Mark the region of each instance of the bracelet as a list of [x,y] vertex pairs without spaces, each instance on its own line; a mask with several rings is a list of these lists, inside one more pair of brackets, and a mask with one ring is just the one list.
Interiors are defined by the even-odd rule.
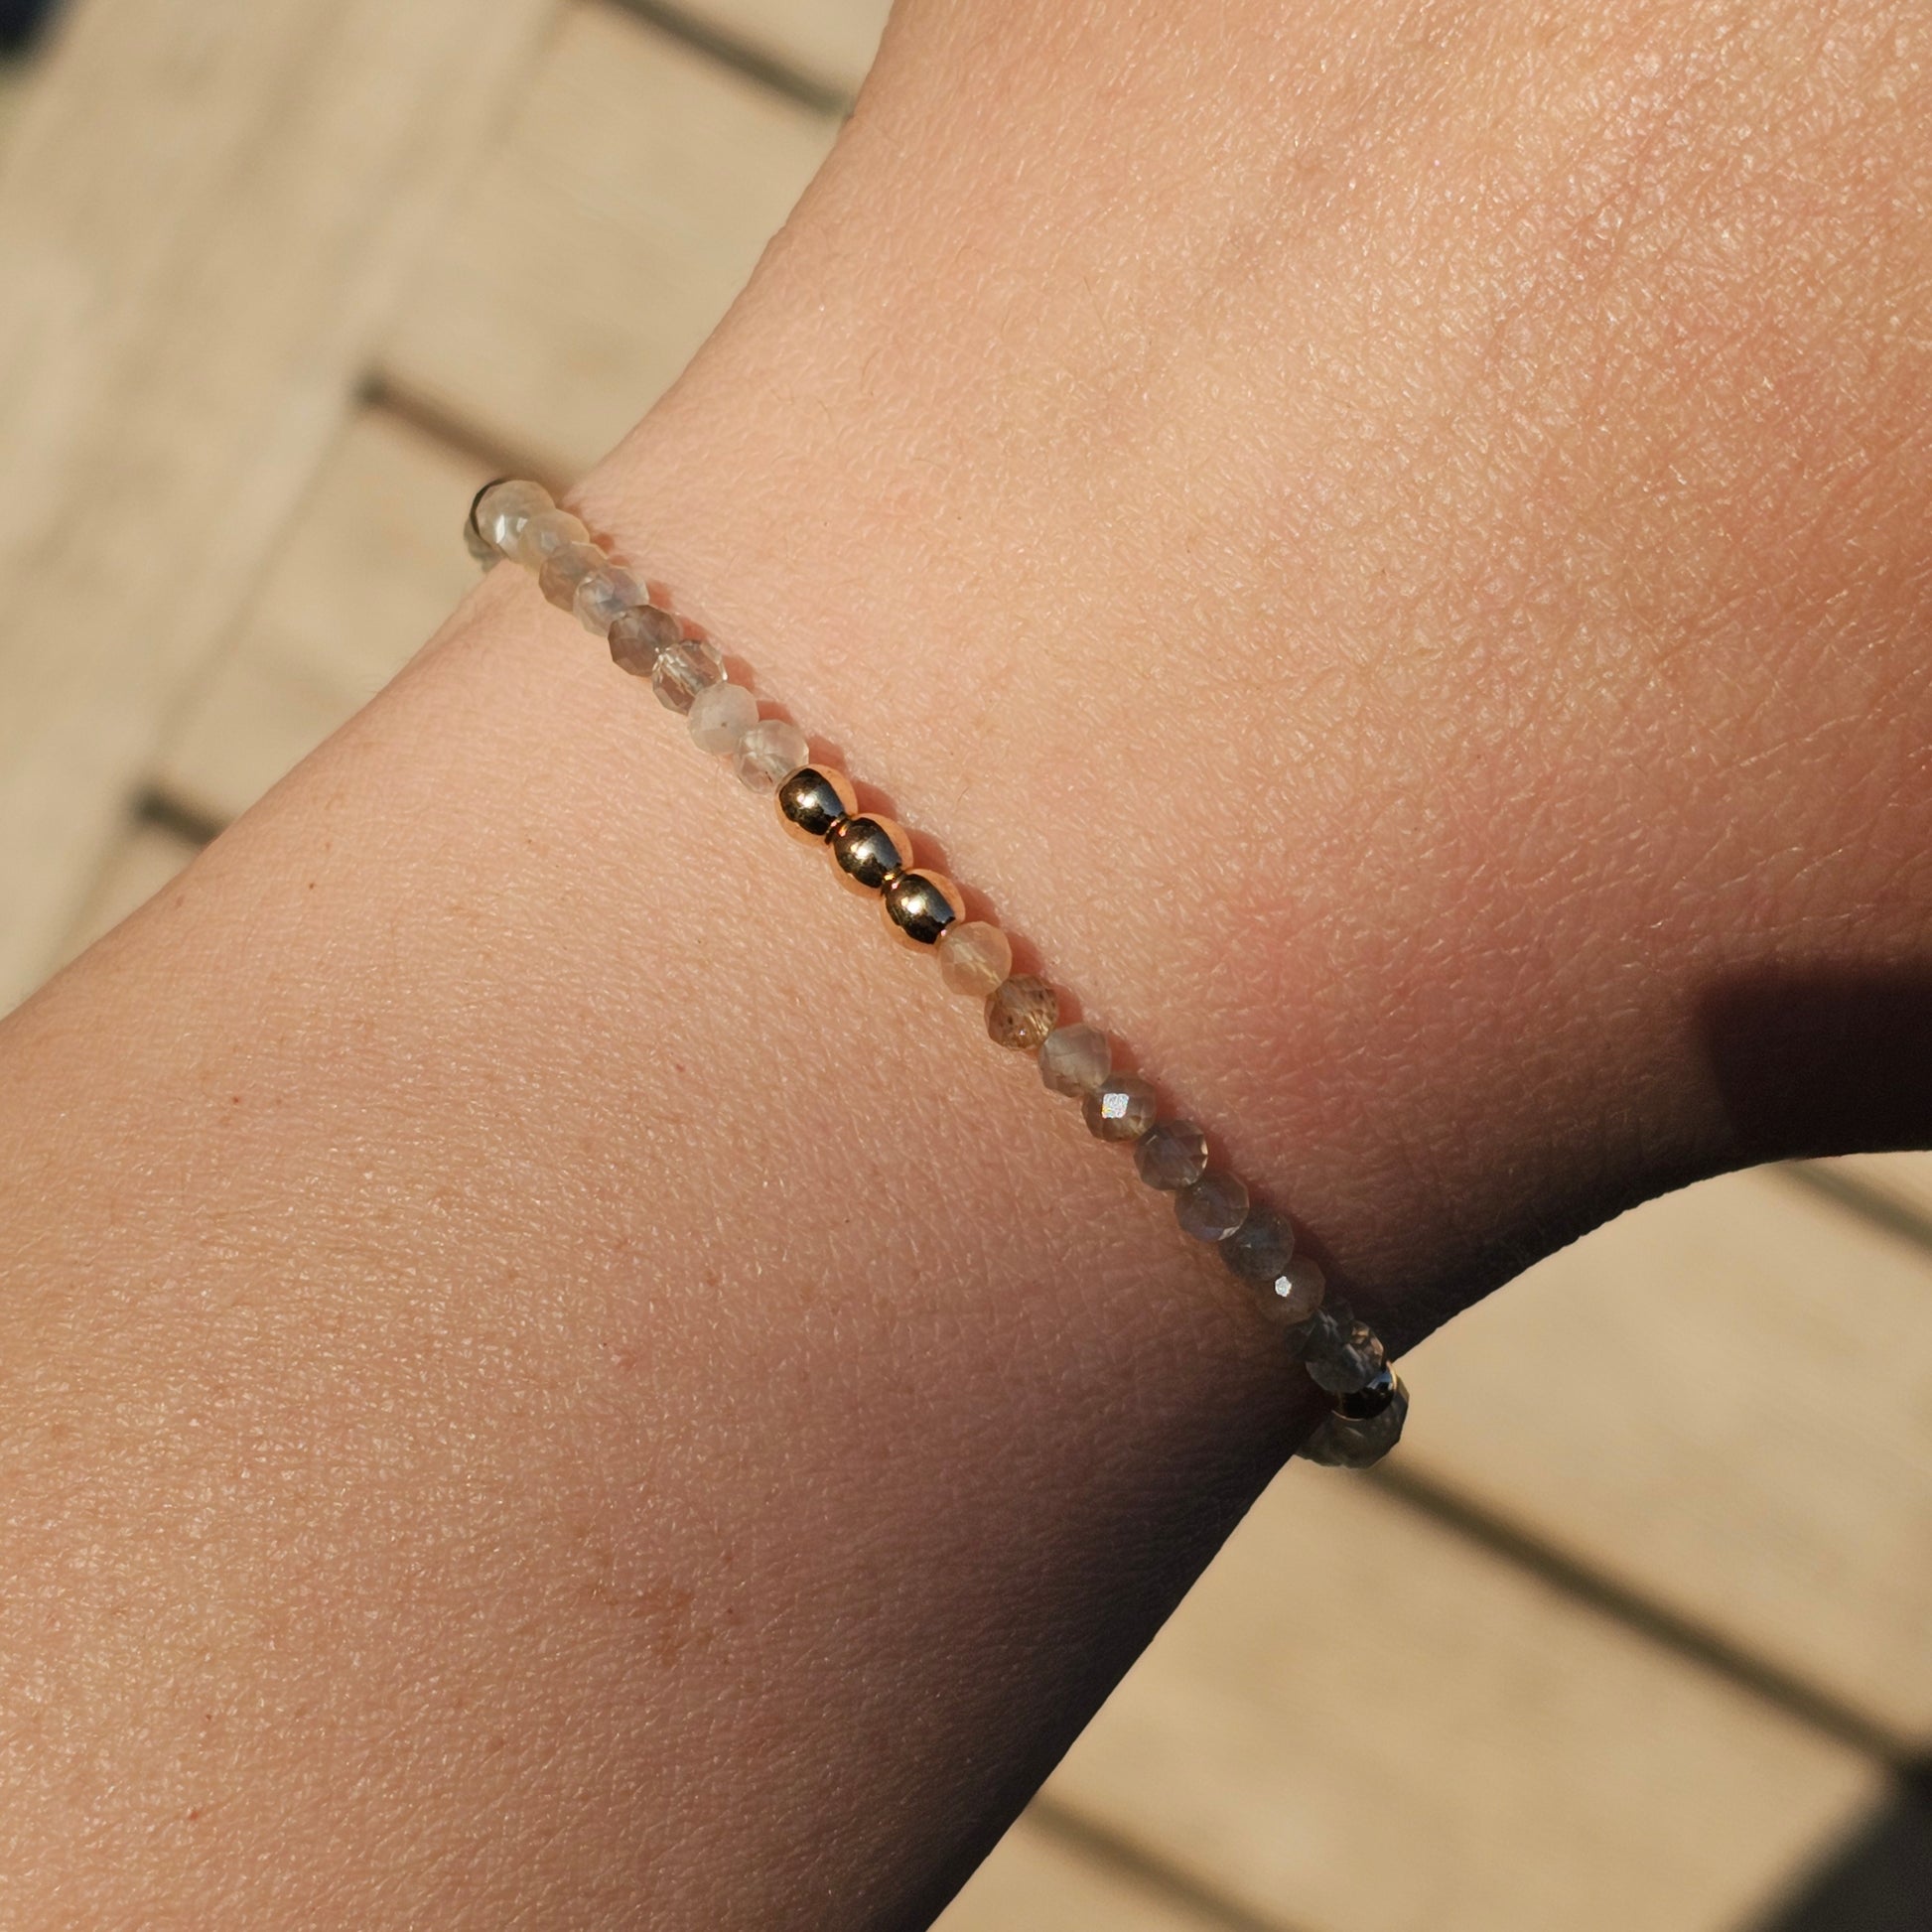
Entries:
[[1139,1074],[1114,1072],[1107,1035],[1087,1023],[1059,1024],[1059,997],[1050,983],[1031,974],[1013,975],[1011,943],[997,924],[964,916],[963,897],[951,879],[915,864],[906,831],[884,815],[861,811],[848,774],[811,758],[805,734],[787,720],[761,718],[752,691],[730,680],[717,648],[649,599],[646,587],[591,537],[586,525],[532,482],[499,479],[477,492],[464,532],[469,551],[485,570],[505,557],[535,572],[542,596],[604,637],[618,666],[648,681],[663,706],[684,716],[698,748],[726,760],[750,791],[774,795],[784,825],[800,841],[829,848],[840,881],[857,893],[878,895],[888,930],[910,947],[931,949],[948,989],[983,1001],[988,1035],[1006,1048],[1035,1053],[1046,1088],[1080,1102],[1088,1129],[1101,1141],[1130,1146],[1141,1180],[1173,1195],[1181,1232],[1216,1247],[1231,1274],[1254,1289],[1293,1358],[1335,1404],[1297,1453],[1317,1462],[1362,1468],[1380,1459],[1400,1439],[1409,1399],[1377,1336],[1327,1285],[1319,1265],[1298,1250],[1291,1218],[1254,1203],[1239,1176],[1209,1163],[1204,1132],[1191,1122],[1159,1117],[1154,1089]]

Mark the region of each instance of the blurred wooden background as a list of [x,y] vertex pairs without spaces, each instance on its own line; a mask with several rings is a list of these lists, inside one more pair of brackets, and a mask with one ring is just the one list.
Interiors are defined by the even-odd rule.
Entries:
[[[0,1007],[147,895],[388,677],[473,580],[458,528],[478,481],[510,469],[568,482],[649,405],[718,317],[835,135],[875,48],[885,0],[74,0],[41,54],[0,94]],[[1740,1174],[1647,1207],[1549,1262],[1420,1351],[1412,1441],[1373,1478],[1296,1468],[1264,1502],[945,1921],[946,1932],[1925,1932],[1932,1913],[1932,1156]]]

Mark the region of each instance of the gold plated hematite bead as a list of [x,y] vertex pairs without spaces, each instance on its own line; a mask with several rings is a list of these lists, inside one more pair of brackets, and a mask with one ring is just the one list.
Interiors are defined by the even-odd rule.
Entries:
[[1326,1465],[1360,1469],[1374,1465],[1400,1441],[1409,1407],[1408,1393],[1399,1376],[1389,1373],[1389,1397],[1372,1415],[1357,1418],[1343,1413],[1341,1405],[1319,1425],[1298,1452],[1303,1458]]
[[1385,1364],[1364,1388],[1357,1391],[1338,1395],[1335,1400],[1334,1413],[1345,1420],[1358,1422],[1371,1420],[1383,1413],[1395,1399],[1399,1384],[1394,1372]]
[[828,765],[804,763],[784,778],[776,789],[778,809],[787,830],[806,844],[824,841],[841,821],[857,811],[856,790],[846,773]]
[[909,836],[893,820],[872,814],[852,813],[841,818],[826,837],[841,879],[856,893],[879,892],[912,863]]
[[889,930],[911,948],[932,947],[946,929],[960,917],[962,909],[961,894],[952,881],[939,873],[914,867],[898,874],[884,887],[881,897],[882,913]]

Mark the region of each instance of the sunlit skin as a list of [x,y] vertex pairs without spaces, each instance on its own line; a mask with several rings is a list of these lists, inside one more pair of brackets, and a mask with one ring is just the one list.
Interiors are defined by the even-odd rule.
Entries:
[[[1926,650],[1932,35],[1921,8],[1863,0],[1614,0],[1607,5],[912,0],[825,173],[688,377],[582,485],[579,505],[920,841],[1277,1204],[1292,1207],[1362,1309],[1403,1345],[1556,1240],[1643,1194],[1746,1158],[1924,1138],[1932,952],[1932,655]],[[0,1915],[9,1925],[914,1927],[996,1834],[1314,1414],[1239,1291],[1016,1057],[588,637],[501,568],[404,676],[150,906],[0,1028]]]

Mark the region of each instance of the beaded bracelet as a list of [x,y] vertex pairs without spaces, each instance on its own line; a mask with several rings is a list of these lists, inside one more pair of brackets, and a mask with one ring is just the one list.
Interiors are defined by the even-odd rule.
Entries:
[[1086,1023],[1060,1024],[1056,989],[1038,976],[1013,973],[1010,940],[995,923],[963,917],[962,895],[950,879],[915,864],[905,830],[888,817],[860,810],[848,775],[810,756],[807,740],[795,724],[761,716],[751,690],[730,680],[717,648],[649,599],[645,586],[592,538],[585,524],[534,483],[500,479],[477,492],[466,527],[466,545],[484,570],[505,557],[535,572],[542,596],[606,638],[617,665],[649,681],[661,704],[685,717],[698,748],[726,760],[749,790],[774,795],[785,827],[804,843],[828,847],[841,882],[859,894],[877,894],[889,931],[908,946],[932,950],[947,988],[983,1000],[987,1032],[1002,1047],[1035,1053],[1045,1087],[1080,1102],[1086,1124],[1097,1139],[1130,1147],[1140,1178],[1172,1194],[1181,1232],[1216,1246],[1230,1273],[1254,1289],[1290,1353],[1335,1404],[1298,1452],[1317,1462],[1362,1468],[1380,1459],[1400,1439],[1409,1399],[1375,1332],[1327,1288],[1321,1267],[1298,1249],[1291,1219],[1255,1204],[1238,1175],[1209,1164],[1205,1135],[1191,1122],[1158,1117],[1155,1092],[1140,1075],[1114,1071],[1107,1035]]

